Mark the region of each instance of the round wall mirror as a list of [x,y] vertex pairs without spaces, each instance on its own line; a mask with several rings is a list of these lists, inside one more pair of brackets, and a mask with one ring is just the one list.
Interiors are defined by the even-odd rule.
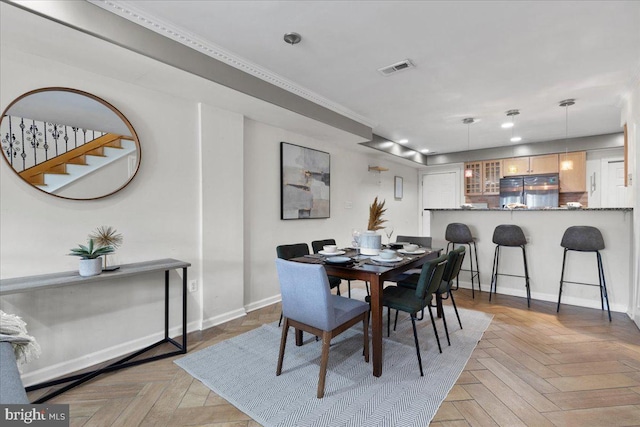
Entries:
[[53,87],[35,90],[24,94],[12,102],[3,113],[0,125],[1,145],[5,161],[20,178],[36,189],[58,197],[77,200],[88,200],[106,197],[124,188],[133,178],[138,171],[141,155],[139,140],[131,124],[122,113],[109,103],[89,93],[74,89]]

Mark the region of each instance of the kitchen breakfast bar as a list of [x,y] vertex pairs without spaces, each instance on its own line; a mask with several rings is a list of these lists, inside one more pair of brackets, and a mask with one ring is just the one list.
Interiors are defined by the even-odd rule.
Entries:
[[[631,291],[632,261],[633,208],[531,209],[459,209],[427,209],[423,214],[430,215],[431,233],[434,246],[446,248],[445,231],[449,223],[462,223],[468,226],[476,241],[482,293],[477,294],[477,282],[475,298],[489,298],[489,293],[495,245],[492,241],[494,230],[498,225],[513,224],[521,227],[527,239],[526,252],[530,281],[532,304],[537,300],[557,302],[564,249],[559,245],[565,230],[572,226],[590,226],[598,228],[603,235],[605,247],[601,252],[611,311],[628,312]],[[595,252],[568,251],[564,280],[569,281],[594,284],[598,284],[598,272]],[[598,287],[564,283],[561,303],[600,309],[601,303]],[[525,275],[521,248],[503,247],[500,252],[500,274]],[[500,275],[496,293],[526,297],[525,278]],[[460,276],[460,287],[471,287],[469,271],[461,271]],[[464,260],[463,269],[469,269],[469,255]]]

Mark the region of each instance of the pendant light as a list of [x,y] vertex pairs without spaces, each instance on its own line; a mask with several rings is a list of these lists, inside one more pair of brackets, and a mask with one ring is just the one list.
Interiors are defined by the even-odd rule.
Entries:
[[519,136],[515,136],[514,134],[515,124],[515,116],[520,114],[518,109],[514,109],[510,110],[506,113],[508,117],[511,117],[511,126],[507,126],[511,128],[511,136],[510,141],[513,142],[519,142],[523,139]]
[[565,171],[573,169],[573,161],[567,159],[568,153],[568,128],[569,124],[568,107],[575,104],[575,99],[567,99],[560,102],[559,105],[561,107],[565,107],[565,153],[564,160],[560,162],[560,170]]
[[[466,124],[468,129],[467,142],[468,142],[467,147],[467,157],[470,150],[470,125],[474,123],[476,119],[472,118],[466,118],[462,120],[463,124]],[[465,178],[472,178],[473,176],[473,170],[469,168],[465,168],[464,175]]]

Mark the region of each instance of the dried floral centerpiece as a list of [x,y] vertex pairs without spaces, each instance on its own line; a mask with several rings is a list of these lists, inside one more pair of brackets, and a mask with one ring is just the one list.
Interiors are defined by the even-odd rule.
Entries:
[[369,220],[367,230],[361,237],[361,253],[365,255],[378,255],[381,248],[381,235],[375,232],[385,227],[382,224],[387,221],[381,218],[386,211],[385,207],[385,201],[378,202],[378,199],[376,195],[373,203],[369,207]]
[[[113,251],[122,245],[123,239],[122,234],[118,233],[116,229],[110,226],[99,226],[93,233],[89,235],[89,238],[94,240],[100,246],[104,247],[109,246],[113,248]],[[104,261],[104,265],[103,270],[109,271],[117,269],[119,267],[107,267],[107,259],[105,254]]]
[[381,225],[387,220],[382,219],[382,215],[386,212],[385,205],[385,200],[378,202],[377,196],[376,196],[373,203],[369,207],[369,220],[367,230],[376,231],[385,227]]

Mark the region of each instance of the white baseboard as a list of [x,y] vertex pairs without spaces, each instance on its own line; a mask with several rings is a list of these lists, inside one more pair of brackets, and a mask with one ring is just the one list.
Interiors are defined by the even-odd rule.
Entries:
[[279,302],[281,301],[281,295],[279,294],[272,297],[267,298],[256,302],[251,303],[245,306],[245,308],[246,312],[250,312],[258,309],[266,307]]
[[[158,342],[164,338],[164,330],[144,337],[119,344],[85,355],[47,367],[28,372],[22,375],[22,381],[25,386],[35,385],[44,382],[63,377],[79,370],[88,368],[106,361],[119,358]],[[201,321],[199,320],[188,323],[186,331],[191,332],[206,329],[246,315],[246,309],[242,308],[229,312]],[[182,325],[175,325],[169,329],[169,337],[182,336]],[[257,303],[262,307],[270,304],[268,301],[272,299],[279,301],[281,297],[277,296]],[[256,305],[255,309],[260,308]]]
[[229,321],[241,317],[246,316],[246,312],[244,308],[240,308],[226,313],[203,320],[202,325],[203,330]]
[[[35,385],[40,383],[65,376],[82,369],[84,369],[106,361],[115,359],[137,351],[164,339],[164,330],[141,338],[112,346],[80,357],[26,373],[22,375],[22,381],[25,386]],[[169,337],[182,336],[182,325],[178,325],[170,328]],[[199,329],[199,322],[195,321],[187,324],[187,331],[191,332]]]

